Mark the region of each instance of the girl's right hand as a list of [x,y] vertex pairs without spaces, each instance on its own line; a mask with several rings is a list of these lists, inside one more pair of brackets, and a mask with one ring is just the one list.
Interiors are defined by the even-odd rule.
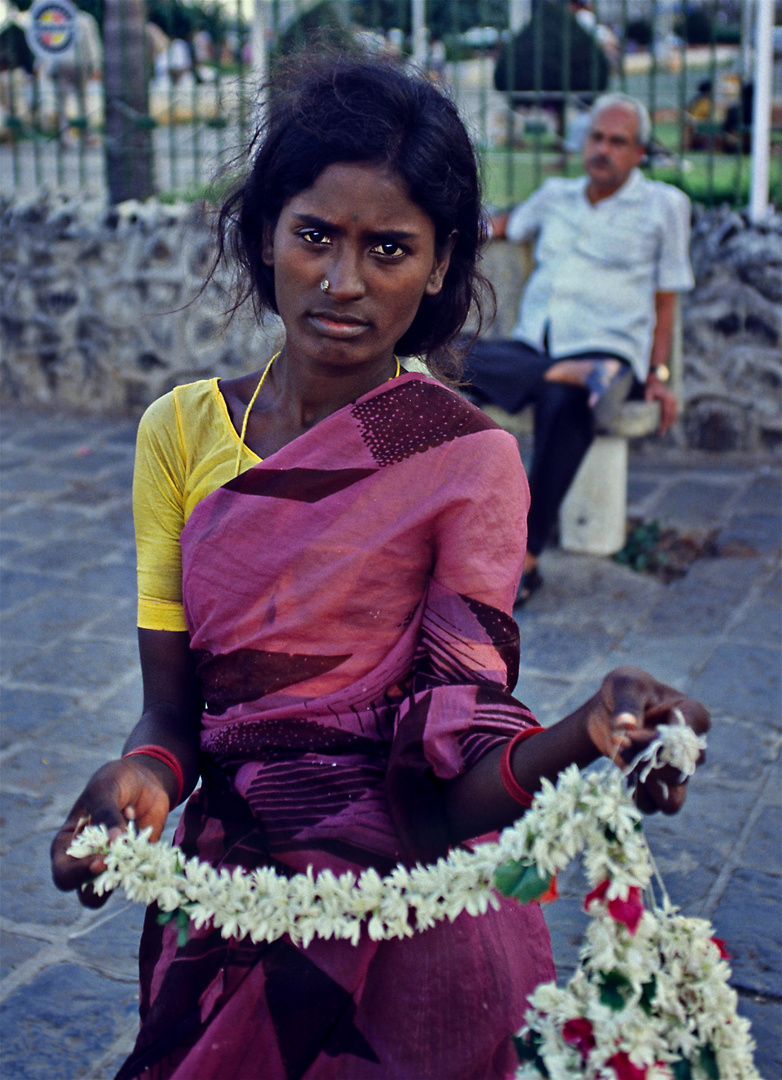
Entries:
[[153,841],[159,839],[169,812],[169,797],[164,786],[152,767],[146,766],[141,755],[109,762],[95,773],[74,805],[51,845],[52,874],[55,885],[63,891],[78,889],[79,902],[89,907],[100,907],[108,899],[108,893],[98,896],[90,886],[91,880],[106,868],[102,856],[94,856],[78,859],[66,854],[75,836],[88,824],[105,825],[112,839],[126,829],[128,821],[134,821],[139,831],[151,826]]

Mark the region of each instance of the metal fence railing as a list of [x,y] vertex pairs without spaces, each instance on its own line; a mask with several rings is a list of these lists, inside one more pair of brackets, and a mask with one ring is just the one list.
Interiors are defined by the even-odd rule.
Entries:
[[[74,195],[109,195],[115,199],[135,190],[135,174],[148,162],[147,186],[139,190],[166,198],[202,196],[219,166],[245,143],[252,124],[258,71],[316,31],[338,45],[359,39],[371,47],[403,51],[451,90],[470,126],[483,157],[487,202],[504,206],[530,193],[546,175],[577,173],[585,109],[600,91],[616,88],[644,100],[653,118],[653,149],[647,168],[654,175],[682,186],[696,201],[747,204],[751,142],[752,34],[755,0],[598,0],[586,4],[560,0],[329,0],[315,4],[292,0],[222,0],[189,0],[117,0],[94,0],[80,4],[78,43],[68,60],[42,61],[31,53],[24,34],[30,0],[5,5],[0,1],[0,193],[26,195],[45,187]],[[782,204],[782,87],[780,49],[774,57],[772,97],[771,199]]]

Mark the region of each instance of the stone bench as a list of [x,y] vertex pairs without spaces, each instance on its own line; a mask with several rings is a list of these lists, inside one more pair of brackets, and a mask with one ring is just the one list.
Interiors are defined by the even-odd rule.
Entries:
[[[585,457],[560,509],[559,528],[560,546],[567,551],[606,556],[614,554],[624,546],[626,537],[628,454],[628,440],[655,434],[659,430],[660,410],[657,402],[629,401],[624,403],[610,429],[597,435]],[[513,245],[503,240],[489,244],[482,267],[495,288],[498,299],[498,316],[486,337],[508,337],[515,322],[521,293],[533,264],[531,244]],[[528,435],[532,429],[532,409],[526,409],[516,414],[510,414],[495,406],[486,405],[483,410],[503,428],[518,437]],[[682,344],[680,303],[677,303],[670,362],[671,388],[681,403],[682,397]]]

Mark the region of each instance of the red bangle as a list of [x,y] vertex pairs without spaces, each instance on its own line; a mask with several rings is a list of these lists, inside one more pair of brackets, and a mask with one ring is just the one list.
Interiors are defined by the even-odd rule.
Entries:
[[178,787],[176,798],[173,805],[178,805],[182,798],[184,787],[184,774],[181,764],[172,752],[163,747],[156,745],[147,744],[135,748],[123,755],[123,759],[135,755],[143,755],[153,757],[168,766],[174,774]]
[[502,755],[500,765],[500,777],[503,785],[508,794],[518,803],[526,809],[531,806],[534,796],[525,791],[517,782],[512,771],[510,761],[513,751],[518,743],[543,731],[543,727],[532,727],[523,730],[516,734],[507,744]]

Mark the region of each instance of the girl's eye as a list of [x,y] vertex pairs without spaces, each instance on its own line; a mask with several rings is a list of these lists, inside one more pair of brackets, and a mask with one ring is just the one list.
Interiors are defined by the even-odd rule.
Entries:
[[301,232],[300,235],[307,243],[314,244],[321,244],[328,243],[328,237],[322,230],[316,229],[306,229]]
[[404,249],[398,244],[394,242],[379,243],[372,249],[374,253],[378,253],[387,258],[399,258],[405,254]]

